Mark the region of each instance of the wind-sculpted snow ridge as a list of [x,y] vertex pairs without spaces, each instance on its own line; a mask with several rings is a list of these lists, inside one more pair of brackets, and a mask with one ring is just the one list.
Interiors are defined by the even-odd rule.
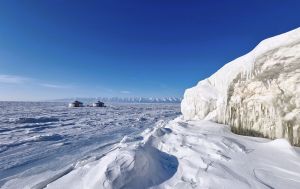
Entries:
[[199,82],[197,86],[186,90],[181,106],[181,109],[185,119],[190,120],[204,119],[226,124],[232,126],[233,130],[240,134],[246,134],[253,133],[273,139],[278,138],[286,138],[294,145],[300,145],[300,28],[263,41],[253,50],[249,53],[227,64],[209,78]]
[[[89,189],[128,189],[163,188],[170,189],[209,188],[213,189],[226,188],[237,189],[260,188],[295,189],[299,188],[300,180],[300,163],[299,148],[293,147],[284,139],[279,139],[272,141],[262,138],[247,137],[233,134],[230,130],[229,126],[215,123],[208,121],[185,121],[181,117],[169,122],[159,122],[154,128],[148,129],[139,136],[135,137],[126,137],[109,152],[99,159],[86,163],[79,162],[70,171],[58,178],[43,186],[48,189],[69,188],[76,189],[80,189],[84,188]],[[281,160],[285,160],[283,164]]]

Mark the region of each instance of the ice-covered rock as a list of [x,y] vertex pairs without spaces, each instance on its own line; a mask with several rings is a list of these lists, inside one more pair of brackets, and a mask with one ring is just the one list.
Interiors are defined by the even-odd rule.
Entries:
[[210,77],[199,82],[195,87],[186,90],[181,106],[181,109],[185,119],[205,119],[227,124],[231,125],[237,133],[247,134],[249,132],[253,132],[273,139],[278,138],[287,138],[293,145],[300,145],[300,28],[292,31],[264,40],[253,50],[247,54],[227,64]]

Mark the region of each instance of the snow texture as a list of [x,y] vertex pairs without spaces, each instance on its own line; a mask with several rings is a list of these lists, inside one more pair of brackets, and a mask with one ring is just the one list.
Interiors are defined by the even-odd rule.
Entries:
[[0,102],[0,188],[18,189],[25,188],[43,188],[49,183],[72,171],[75,167],[97,159],[101,158],[103,154],[112,149],[115,144],[120,142],[125,135],[131,136],[139,134],[147,128],[152,127],[160,120],[172,120],[180,114],[180,109],[179,104],[107,104],[107,108],[95,108],[91,107],[77,108],[68,108],[66,103],[50,103]]
[[181,117],[169,122],[159,122],[154,128],[148,129],[142,133],[140,137],[126,137],[101,159],[74,167],[69,173],[54,181],[49,183],[45,188],[50,189],[66,188],[79,189],[85,188],[90,189],[142,189],[149,188],[156,189],[163,188],[170,189],[209,188],[213,189],[226,188],[235,188],[239,189],[258,188],[264,189],[277,188],[283,188],[295,189],[299,188],[300,180],[300,167],[299,148],[294,148],[284,139],[279,139],[272,141],[262,138],[247,137],[233,134],[228,126],[207,121],[184,121]]
[[300,28],[288,32],[265,40],[249,53],[227,64],[210,77],[200,82],[194,87],[185,91],[184,98],[181,104],[181,110],[186,120],[197,120],[202,119],[209,120],[230,125],[238,133],[256,132],[261,135],[272,139],[279,138],[287,138],[292,145],[300,145]]

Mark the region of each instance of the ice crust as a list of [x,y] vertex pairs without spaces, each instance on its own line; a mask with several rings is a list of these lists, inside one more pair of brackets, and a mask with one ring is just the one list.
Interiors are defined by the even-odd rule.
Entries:
[[234,127],[237,132],[254,131],[259,133],[264,136],[272,139],[279,138],[285,138],[295,145],[300,145],[300,28],[288,32],[262,41],[257,47],[247,54],[227,64],[210,77],[201,81],[194,87],[186,90],[181,105],[181,110],[186,120],[191,120],[204,119],[226,124]]

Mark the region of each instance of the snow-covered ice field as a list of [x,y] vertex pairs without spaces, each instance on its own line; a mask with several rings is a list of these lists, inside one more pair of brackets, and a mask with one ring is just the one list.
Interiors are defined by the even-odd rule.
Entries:
[[13,103],[1,102],[1,143],[0,162],[1,170],[0,174],[1,188],[18,189],[26,188],[39,189],[43,188],[54,189],[142,189],[150,188],[161,189],[176,189],[205,188],[246,189],[250,188],[267,189],[298,189],[300,185],[300,151],[298,147],[292,147],[286,139],[273,140],[237,135],[232,133],[229,126],[204,120],[196,121],[187,121],[180,116],[178,104],[117,104],[104,108],[66,108],[66,104],[58,103]]
[[24,188],[31,185],[35,188],[42,188],[48,184],[68,173],[73,167],[88,161],[93,161],[99,158],[108,151],[126,135],[133,136],[139,134],[147,128],[155,126],[156,122],[163,120],[167,121],[176,118],[180,113],[180,104],[117,104],[109,105],[105,108],[93,108],[89,107],[81,108],[67,108],[67,104],[63,103],[49,103],[45,102],[41,103],[17,102],[0,102],[0,187],[5,188]]

